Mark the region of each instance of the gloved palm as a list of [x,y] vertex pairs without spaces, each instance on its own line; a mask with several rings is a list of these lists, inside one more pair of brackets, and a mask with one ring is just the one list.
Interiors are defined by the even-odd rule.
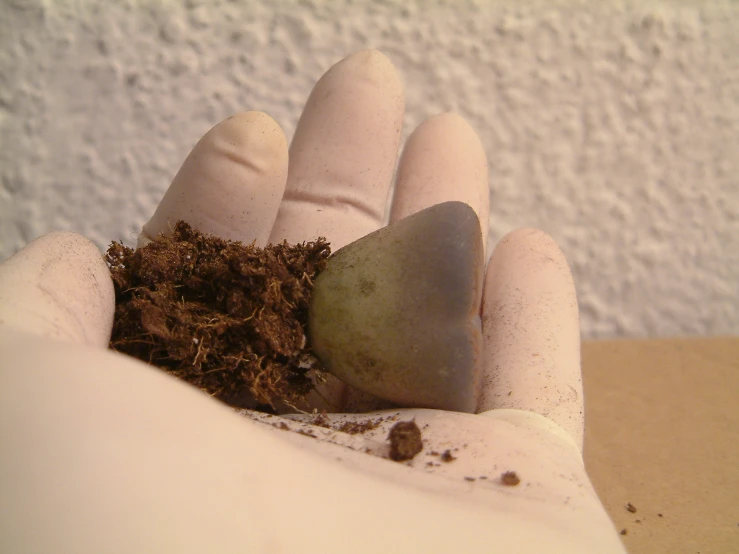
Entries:
[[[477,415],[431,410],[406,409],[372,414],[330,413],[333,428],[343,422],[385,418],[380,428],[354,435],[316,426],[305,415],[281,419],[255,414],[249,420],[188,386],[134,360],[106,350],[114,313],[112,285],[99,252],[84,238],[68,233],[52,233],[36,241],[0,267],[0,348],[3,463],[0,476],[6,509],[0,519],[2,551],[150,552],[333,552],[398,551],[623,552],[621,544],[587,477],[582,461],[583,411],[576,295],[567,263],[554,242],[540,231],[528,229],[512,232],[496,246],[486,272],[483,306],[483,386]],[[201,231],[245,242],[302,241],[325,235],[335,250],[381,227],[401,134],[404,102],[400,81],[388,59],[376,52],[359,52],[336,65],[317,85],[307,103],[289,153],[278,125],[265,114],[250,111],[224,121],[204,136],[188,158],[150,221],[144,226],[140,245],[183,218]],[[473,130],[456,115],[442,115],[426,121],[410,138],[399,164],[390,217],[391,222],[443,201],[460,200],[473,207],[486,231],[488,218],[488,176],[484,152]],[[394,422],[412,420],[423,430],[424,448],[411,462],[387,461],[387,432]],[[357,407],[362,396],[334,381],[321,391],[330,404]],[[505,471],[515,471],[521,482],[512,487],[500,480]],[[317,395],[309,400],[311,407],[327,407]],[[280,422],[314,437],[284,431]]]

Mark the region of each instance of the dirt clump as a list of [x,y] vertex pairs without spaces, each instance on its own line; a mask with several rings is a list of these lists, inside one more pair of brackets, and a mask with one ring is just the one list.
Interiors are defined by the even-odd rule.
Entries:
[[110,347],[161,368],[233,406],[274,411],[278,405],[297,403],[325,377],[319,361],[311,354],[306,333],[310,297],[315,277],[323,269],[330,254],[329,244],[323,239],[294,245],[285,242],[261,248],[202,234],[181,220],[175,226],[172,236],[161,235],[147,246],[134,250],[114,241],[105,256],[115,286],[116,306]]
[[510,486],[516,486],[520,483],[520,479],[515,471],[506,471],[501,476],[501,481],[503,485]]
[[397,422],[391,429],[388,438],[390,442],[390,458],[395,461],[403,461],[412,459],[423,449],[423,445],[421,431],[414,420]]

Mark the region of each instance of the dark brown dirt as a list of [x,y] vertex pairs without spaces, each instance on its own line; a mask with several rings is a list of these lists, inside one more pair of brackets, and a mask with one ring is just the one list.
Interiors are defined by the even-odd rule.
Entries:
[[449,449],[447,449],[441,454],[441,458],[440,458],[442,461],[447,463],[455,460],[457,458],[455,457],[454,457]]
[[335,429],[335,430],[353,435],[367,432],[376,428],[382,423],[382,418],[377,420],[368,420],[361,422],[355,422],[349,421],[345,422]]
[[376,428],[382,423],[383,419],[381,418],[373,420],[369,419],[362,421],[347,421],[339,425],[332,424],[327,416],[327,412],[318,413],[311,422],[314,425],[353,435],[367,432]]
[[423,445],[421,431],[414,420],[397,422],[391,429],[388,438],[390,442],[390,458],[395,461],[400,461],[409,460],[416,456],[423,449]]
[[261,248],[202,234],[183,222],[178,222],[171,237],[160,236],[152,243],[135,251],[115,242],[110,245],[106,257],[115,286],[116,306],[111,348],[155,365],[233,406],[262,408],[272,412],[280,404],[293,405],[305,396],[325,375],[306,343],[308,309],[314,278],[325,266],[331,250],[324,239],[296,245],[282,243]]
[[326,428],[331,428],[330,422],[325,411],[323,411],[315,416],[314,420],[311,423],[314,425]]
[[520,479],[515,471],[506,471],[501,476],[501,481],[503,485],[510,486],[515,486],[520,483]]
[[636,513],[637,509],[636,508],[633,504],[629,502],[626,506],[626,510],[631,513]]

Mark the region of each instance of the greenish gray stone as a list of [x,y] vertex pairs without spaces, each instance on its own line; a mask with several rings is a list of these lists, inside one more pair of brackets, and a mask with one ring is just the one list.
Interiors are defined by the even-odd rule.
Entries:
[[445,202],[431,207],[364,237],[335,252],[315,281],[309,315],[309,335],[313,350],[330,372],[353,387],[400,405],[475,412],[479,387],[482,344],[479,314],[484,270],[484,255],[479,221],[472,207],[460,202]]

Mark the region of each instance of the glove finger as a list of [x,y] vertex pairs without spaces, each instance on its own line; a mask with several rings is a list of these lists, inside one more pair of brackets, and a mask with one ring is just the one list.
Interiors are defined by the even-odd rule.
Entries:
[[519,229],[509,234],[496,246],[488,265],[484,291],[482,324],[484,349],[483,388],[478,411],[497,409],[512,409],[529,411],[547,417],[568,432],[581,450],[584,427],[578,304],[572,276],[565,257],[552,238],[541,231],[533,229]]
[[0,265],[0,328],[6,327],[18,329],[46,337],[103,348],[107,347],[111,333],[115,303],[113,284],[106,264],[101,254],[93,243],[81,236],[70,232],[52,232],[37,239]]
[[[333,66],[316,84],[306,104],[291,145],[287,186],[270,239],[274,243],[284,240],[297,243],[323,236],[331,243],[332,252],[380,228],[384,224],[385,209],[397,159],[404,111],[404,96],[401,80],[390,60],[378,51],[366,50],[353,54]],[[337,379],[330,379],[310,395],[302,409],[325,409],[329,411],[348,409],[362,410],[378,404],[368,395],[350,389]]]
[[479,138],[471,126],[458,114],[446,113],[428,119],[417,128],[407,141],[399,163],[390,221],[395,222],[426,208],[447,201],[463,201],[474,209],[480,221],[484,245],[486,244],[489,213],[488,167],[485,152]]
[[369,50],[355,53],[332,67],[318,82],[311,93],[299,122],[291,145],[287,187],[270,240],[275,243],[285,239],[294,243],[322,236],[330,242],[333,251],[383,226],[386,203],[397,159],[404,109],[402,82],[391,62],[380,52]]
[[249,243],[256,241],[257,247],[266,245],[286,184],[288,156],[286,140],[280,127],[272,118],[261,112],[251,111],[238,114],[221,122],[213,128],[199,141],[185,161],[150,220],[143,227],[138,246],[143,246],[161,233],[170,234],[177,220],[185,220],[198,230],[224,238]]

